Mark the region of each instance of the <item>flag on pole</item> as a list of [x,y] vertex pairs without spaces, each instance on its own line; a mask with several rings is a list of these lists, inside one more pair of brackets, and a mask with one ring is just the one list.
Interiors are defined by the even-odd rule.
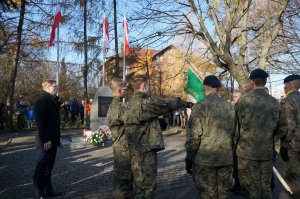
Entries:
[[196,70],[194,67],[190,66],[188,69],[188,74],[187,91],[186,89],[187,97],[187,101],[193,102],[194,103],[198,102],[206,97],[205,96],[203,89],[203,84],[199,76],[198,74],[197,76]]
[[54,42],[53,44],[55,37],[55,31],[60,22],[62,22],[62,16],[60,8],[59,8],[54,18],[54,24],[53,24],[51,33],[50,38],[49,46],[54,46]]
[[124,16],[123,26],[124,30],[124,48],[125,54],[127,57],[130,53],[130,50],[128,36],[128,25],[125,15]]
[[105,50],[107,52],[109,48],[109,40],[108,25],[108,21],[105,14],[103,16],[103,47]]

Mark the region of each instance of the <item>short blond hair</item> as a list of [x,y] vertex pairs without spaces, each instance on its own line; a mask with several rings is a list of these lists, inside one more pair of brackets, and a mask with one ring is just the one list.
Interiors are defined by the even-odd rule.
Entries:
[[126,88],[126,82],[120,78],[113,78],[110,82],[110,88],[111,88],[113,92],[118,89],[122,88]]
[[56,85],[56,80],[52,79],[46,79],[48,80],[44,80],[42,84],[42,87],[44,90],[50,86],[54,85],[55,83]]
[[234,88],[233,93],[240,93],[242,96],[243,92],[242,90],[235,89]]

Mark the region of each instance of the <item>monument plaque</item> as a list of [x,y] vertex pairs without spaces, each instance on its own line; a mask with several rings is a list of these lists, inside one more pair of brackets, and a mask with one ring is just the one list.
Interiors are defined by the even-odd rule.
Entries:
[[112,101],[112,97],[108,97],[98,96],[98,117],[106,117],[108,109]]
[[112,96],[110,87],[107,85],[105,85],[98,88],[94,96],[94,99],[91,110],[91,119],[90,128],[93,132],[94,131],[98,129],[100,125],[106,125],[106,118],[107,112],[112,100]]

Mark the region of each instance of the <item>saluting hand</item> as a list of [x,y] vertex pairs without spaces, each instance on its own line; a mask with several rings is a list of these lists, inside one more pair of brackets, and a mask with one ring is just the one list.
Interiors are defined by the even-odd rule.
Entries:
[[51,141],[49,141],[45,143],[44,142],[43,146],[45,150],[49,150],[51,147]]

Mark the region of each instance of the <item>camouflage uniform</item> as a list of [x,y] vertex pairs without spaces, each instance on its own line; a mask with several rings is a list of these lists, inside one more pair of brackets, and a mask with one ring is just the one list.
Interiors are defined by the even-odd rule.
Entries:
[[233,105],[220,97],[215,92],[210,94],[203,100],[193,106],[193,110],[190,117],[187,128],[187,140],[185,145],[187,153],[187,159],[192,159],[193,165],[192,171],[195,184],[199,192],[200,198],[206,199],[229,198],[229,191],[232,181],[233,157],[233,149],[236,142],[236,126],[235,111]]
[[279,105],[276,99],[265,92],[264,88],[258,88],[240,98],[235,107],[239,122],[239,139],[236,152],[238,157],[238,169],[240,184],[248,193],[250,198],[257,199],[267,199],[272,198],[271,188],[272,168],[273,164],[272,160],[273,156],[273,144],[274,146],[273,138],[277,125],[279,114]]
[[276,137],[281,138],[281,153],[284,147],[288,149],[288,151],[286,154],[282,154],[284,161],[285,161],[284,166],[286,174],[286,179],[291,188],[295,193],[295,198],[300,198],[300,91],[294,91],[289,93],[286,98],[282,101],[281,106],[280,118],[279,129],[279,135]]
[[125,131],[128,138],[128,142],[130,150],[132,169],[134,178],[132,198],[138,199],[142,198],[145,199],[153,197],[156,186],[157,164],[157,151],[164,150],[164,145],[163,138],[159,122],[158,116],[168,113],[169,111],[184,106],[183,102],[173,99],[156,98],[152,99],[146,99],[146,95],[141,92],[135,91],[133,94],[132,98],[126,108],[124,115]]
[[128,148],[128,143],[127,138],[125,135],[125,131],[124,124],[121,117],[123,116],[125,107],[121,102],[121,97],[114,97],[107,113],[107,122],[112,132],[113,146],[114,159],[113,174],[113,188],[112,195],[113,193],[113,198],[118,199],[126,199],[131,198],[132,190],[133,178],[131,170],[129,168],[131,167],[130,156]]

